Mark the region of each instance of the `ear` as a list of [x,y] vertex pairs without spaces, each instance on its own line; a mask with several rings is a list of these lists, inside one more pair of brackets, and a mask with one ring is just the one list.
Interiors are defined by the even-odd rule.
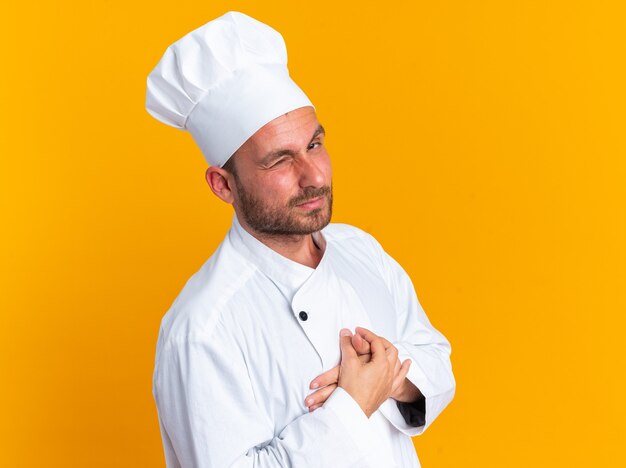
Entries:
[[207,169],[205,175],[206,180],[213,193],[219,198],[225,202],[231,204],[233,203],[234,199],[233,193],[231,189],[231,184],[233,184],[232,175],[220,167],[212,166]]

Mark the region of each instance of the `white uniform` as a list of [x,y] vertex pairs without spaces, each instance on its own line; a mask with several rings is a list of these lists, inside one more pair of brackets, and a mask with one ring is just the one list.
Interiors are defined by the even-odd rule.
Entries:
[[[235,218],[231,230],[212,257],[192,276],[162,321],[157,348],[153,386],[168,467],[317,467],[332,468],[355,467],[420,467],[410,436],[422,433],[454,397],[455,383],[449,359],[450,347],[445,337],[431,326],[418,301],[409,277],[369,234],[347,225],[330,224],[313,238],[325,251],[316,270],[284,258],[248,234]],[[360,325],[389,340],[398,348],[400,361],[410,357],[412,361],[408,377],[425,395],[425,416],[419,405],[400,405],[389,399],[368,419],[348,393],[338,387],[323,406],[310,414],[304,403],[312,379],[340,363],[339,330],[344,327],[353,330]]]

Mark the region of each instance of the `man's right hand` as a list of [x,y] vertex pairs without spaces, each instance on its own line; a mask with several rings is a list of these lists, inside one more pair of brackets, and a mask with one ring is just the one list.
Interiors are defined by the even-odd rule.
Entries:
[[369,342],[371,353],[371,360],[367,362],[362,362],[352,344],[352,332],[347,329],[342,329],[340,333],[341,361],[339,368],[338,386],[342,387],[357,402],[368,418],[377,410],[382,403],[388,399],[391,393],[398,359],[398,351],[393,345],[385,346],[385,340],[373,334],[365,340]]

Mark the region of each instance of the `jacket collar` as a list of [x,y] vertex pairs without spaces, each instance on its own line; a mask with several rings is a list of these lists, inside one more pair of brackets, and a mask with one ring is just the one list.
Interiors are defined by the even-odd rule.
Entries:
[[[289,302],[297,291],[315,271],[315,269],[288,259],[270,248],[254,237],[243,228],[235,215],[229,235],[231,241],[236,250],[248,258],[266,276],[274,283]],[[315,243],[324,250],[324,258],[326,255],[326,240],[320,231],[312,234]]]

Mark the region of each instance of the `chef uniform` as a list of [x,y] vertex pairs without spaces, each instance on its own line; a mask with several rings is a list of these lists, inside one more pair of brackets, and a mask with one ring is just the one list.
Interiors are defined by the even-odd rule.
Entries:
[[[409,277],[369,234],[348,225],[331,224],[311,236],[323,254],[319,265],[314,269],[285,258],[249,234],[234,217],[230,231],[211,258],[191,277],[162,321],[158,339],[153,386],[168,467],[369,467],[388,468],[420,467],[410,437],[422,433],[454,397],[455,383],[449,359],[450,345],[443,335],[432,327],[418,301]],[[199,80],[181,79],[187,73],[203,74],[201,61],[185,65],[185,57],[201,54],[202,45],[225,36],[230,49],[235,38],[249,52],[241,36],[256,28],[253,46],[256,61],[265,38],[265,48],[283,53],[274,30],[244,15],[230,12],[182,39],[170,48],[148,81],[148,110],[161,121],[190,130],[210,164],[221,165],[259,127],[287,111],[311,104],[295,84],[281,70],[278,89],[273,89],[271,75],[251,85],[236,69],[207,100]],[[344,389],[338,386],[322,406],[310,413],[304,403],[312,379],[340,363],[339,330],[362,326],[391,341],[399,352],[399,360],[412,359],[407,377],[425,397],[412,405],[388,399],[368,418]],[[224,118],[239,126],[234,131],[228,123],[220,122],[218,131],[204,128],[208,119],[216,123],[215,112],[227,101],[230,105]],[[239,122],[237,118],[262,105],[257,122]],[[238,81],[226,98],[219,93],[233,80]],[[259,97],[248,89],[267,85],[269,89]],[[222,68],[230,55],[225,54],[216,61]],[[234,95],[245,94],[244,103],[232,101]],[[261,102],[272,95],[283,103]],[[241,56],[233,62],[239,68]],[[179,98],[182,91],[189,100]]]

